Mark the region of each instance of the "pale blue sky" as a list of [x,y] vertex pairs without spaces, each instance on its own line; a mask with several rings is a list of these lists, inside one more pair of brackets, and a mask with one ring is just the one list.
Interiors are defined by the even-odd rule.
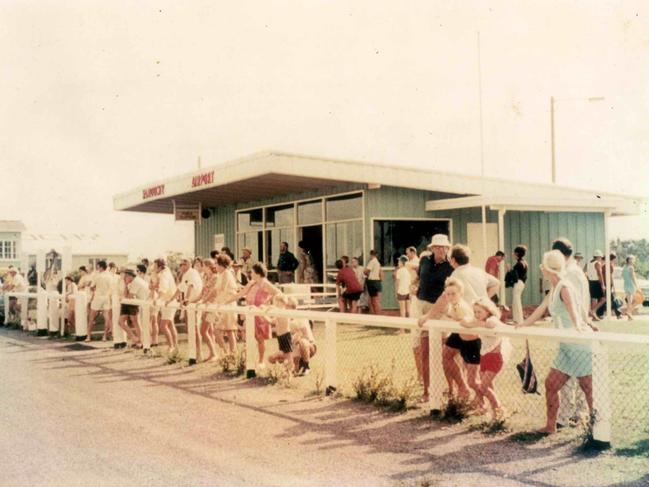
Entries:
[[[485,169],[493,176],[545,182],[550,179],[549,96],[558,97],[556,116],[558,184],[649,196],[649,3],[631,0],[613,7],[610,2],[451,2],[323,1],[221,2],[192,0],[180,2],[3,2],[0,6],[0,43],[2,106],[0,121],[1,193],[4,199],[0,218],[21,218],[32,231],[98,232],[134,253],[156,254],[168,249],[191,250],[191,224],[174,224],[171,217],[112,212],[112,195],[147,182],[194,169],[199,154],[206,166],[268,149],[479,174],[480,160],[476,31],[481,33]],[[649,237],[649,215],[641,218],[613,220],[612,232],[622,237]],[[605,96],[605,101],[587,102],[590,96]]]

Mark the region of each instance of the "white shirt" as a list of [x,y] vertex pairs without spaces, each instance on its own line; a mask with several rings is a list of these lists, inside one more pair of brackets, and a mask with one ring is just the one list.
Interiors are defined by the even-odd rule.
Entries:
[[595,266],[597,262],[598,261],[592,261],[588,263],[586,267],[587,279],[593,281],[599,281],[599,275],[597,270]]
[[366,267],[366,269],[370,270],[369,274],[367,277],[368,280],[380,280],[380,272],[381,266],[377,258],[371,258]]
[[396,273],[397,285],[397,294],[402,295],[407,295],[410,293],[411,279],[411,274],[408,268],[407,269],[405,266],[398,268]]
[[405,267],[407,268],[410,273],[412,282],[416,280],[418,276],[418,269],[420,262],[420,258],[415,256],[414,258],[409,260],[405,263]]
[[157,274],[158,278],[158,290],[160,298],[166,301],[171,299],[175,295],[176,291],[176,285],[172,274],[169,268],[165,267],[162,271]]
[[111,277],[112,279],[112,285],[111,294],[114,295],[121,295],[124,287],[124,282],[122,278],[118,275],[109,271],[107,271]]
[[590,308],[590,295],[588,279],[573,258],[570,258],[566,263],[566,270],[565,279],[573,286],[577,300],[577,304],[580,308],[577,314],[583,316],[587,316],[588,311]]
[[93,285],[95,288],[95,296],[107,296],[111,295],[114,287],[114,282],[113,275],[107,271],[103,271],[97,273],[93,280]]
[[183,274],[179,288],[185,294],[191,285],[191,293],[187,296],[184,298],[191,301],[197,300],[200,296],[202,292],[203,287],[203,283],[199,273],[196,269],[190,268]]
[[459,279],[464,285],[463,299],[469,303],[473,303],[477,299],[481,297],[488,297],[487,290],[490,287],[495,285],[500,286],[500,281],[482,269],[471,265],[471,263],[457,267],[450,276]]
[[13,276],[11,283],[13,287],[12,286],[12,291],[15,292],[27,292],[27,283],[25,279],[21,274],[17,273]]
[[299,339],[306,338],[310,343],[315,343],[315,339],[310,326],[308,319],[290,319],[290,328],[294,339]]
[[149,295],[149,289],[148,285],[144,279],[140,276],[136,276],[128,285],[129,294],[133,295],[137,299],[144,300],[148,299]]

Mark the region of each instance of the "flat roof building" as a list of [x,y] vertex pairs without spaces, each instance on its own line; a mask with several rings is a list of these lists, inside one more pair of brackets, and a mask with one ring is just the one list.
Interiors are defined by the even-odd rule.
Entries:
[[[595,249],[608,248],[607,221],[610,216],[640,214],[645,201],[641,198],[551,185],[462,175],[417,168],[387,166],[278,152],[265,152],[149,184],[113,197],[115,210],[177,214],[189,209],[189,214],[200,215],[195,225],[195,254],[206,255],[217,245],[227,245],[238,255],[244,246],[252,249],[254,258],[274,269],[278,259],[280,242],[286,241],[293,252],[300,240],[312,255],[319,283],[335,273],[334,263],[341,255],[364,258],[375,248],[386,271],[390,271],[399,256],[411,245],[423,251],[434,233],[447,233],[453,243],[465,243],[473,250],[472,263],[483,267],[485,258],[501,248],[508,256],[517,244],[528,245],[529,278],[524,295],[524,303],[540,303],[538,263],[554,238],[567,236],[584,256],[592,256]],[[396,305],[392,278],[385,272],[383,299],[386,308]]]

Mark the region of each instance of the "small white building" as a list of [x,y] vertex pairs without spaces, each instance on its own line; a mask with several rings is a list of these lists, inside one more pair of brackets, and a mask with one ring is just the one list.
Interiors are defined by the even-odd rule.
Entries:
[[[23,252],[22,245],[22,235],[26,229],[22,221],[12,220],[0,220],[0,272],[5,272],[9,266],[14,266],[18,268],[22,268],[21,261],[21,256]],[[20,270],[25,271],[25,269]]]

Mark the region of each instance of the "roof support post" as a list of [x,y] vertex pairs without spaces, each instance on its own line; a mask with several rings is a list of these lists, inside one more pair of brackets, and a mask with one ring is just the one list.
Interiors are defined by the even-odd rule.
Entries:
[[[498,208],[498,240],[499,250],[504,251],[505,242],[504,227],[504,216],[506,212],[506,208]],[[499,301],[502,306],[506,306],[506,300],[505,271],[505,260],[503,259],[499,265],[499,276],[501,284],[500,289],[499,297]]]
[[609,226],[611,211],[607,210],[604,214],[604,225],[605,247],[605,270],[606,292],[606,313],[607,319],[611,319],[612,303],[611,299],[612,299],[611,285],[612,281],[610,261],[610,237]]
[[483,203],[481,207],[482,227],[482,254],[485,260],[485,262],[488,257],[487,252],[487,232],[486,223],[487,225],[486,218],[486,205]]

